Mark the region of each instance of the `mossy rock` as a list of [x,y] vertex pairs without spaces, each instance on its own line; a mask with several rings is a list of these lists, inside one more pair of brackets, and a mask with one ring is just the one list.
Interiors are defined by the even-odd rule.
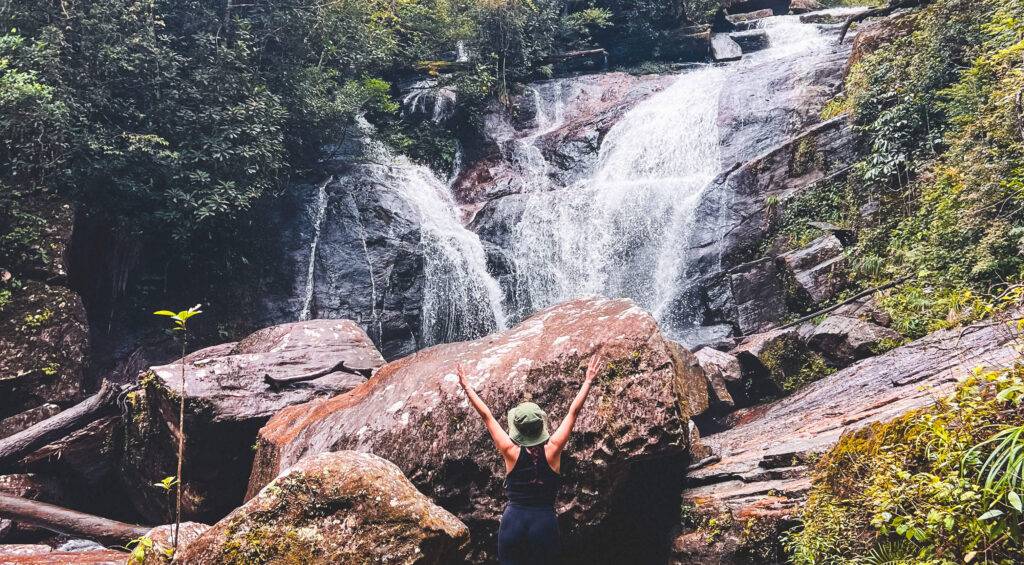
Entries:
[[288,470],[262,490],[258,495],[226,517],[189,546],[179,559],[181,563],[227,565],[373,563],[404,564],[436,564],[456,562],[463,556],[469,541],[469,529],[453,515],[436,505],[417,490],[394,464],[371,454],[352,451],[340,451],[307,458]]

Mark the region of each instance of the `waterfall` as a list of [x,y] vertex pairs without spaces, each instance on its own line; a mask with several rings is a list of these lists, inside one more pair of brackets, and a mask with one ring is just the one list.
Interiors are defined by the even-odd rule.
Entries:
[[487,257],[480,238],[461,223],[454,200],[447,186],[427,167],[414,164],[404,157],[397,157],[385,165],[366,165],[382,184],[393,188],[419,215],[424,262],[424,280],[422,312],[422,336],[427,345],[481,336],[507,326],[502,304],[503,296],[500,286],[487,270]]
[[[631,109],[608,131],[601,143],[596,167],[586,179],[568,187],[551,187],[543,152],[532,141],[558,127],[557,95],[545,108],[538,108],[535,131],[507,145],[516,148],[510,159],[521,170],[525,207],[514,225],[505,226],[512,233],[510,253],[517,269],[515,316],[520,318],[535,310],[586,294],[630,297],[656,317],[671,332],[700,324],[698,312],[687,306],[683,292],[688,288],[687,249],[696,232],[712,233],[719,228],[716,218],[694,216],[706,188],[723,169],[718,118],[723,88],[731,81],[760,81],[753,91],[764,97],[746,104],[758,104],[772,97],[774,62],[812,58],[827,45],[817,26],[802,24],[794,17],[768,18],[763,25],[772,47],[731,65],[701,67],[680,75],[673,84]],[[768,72],[744,73],[757,64]],[[537,102],[549,99],[535,90]],[[749,120],[758,119],[751,109]],[[557,82],[547,88],[558,91]]]
[[403,97],[401,105],[404,114],[411,115],[419,115],[439,124],[449,119],[455,111],[456,95],[454,88],[439,85],[437,80],[431,79],[425,79],[413,83],[409,89],[409,93]]
[[326,217],[328,198],[327,187],[334,177],[330,176],[323,183],[319,185],[312,215],[312,223],[314,231],[310,246],[309,257],[306,272],[306,283],[304,293],[303,305],[300,316],[300,320],[309,320],[311,315],[314,296],[314,285],[315,265],[323,224]]
[[664,91],[632,109],[608,132],[600,148],[597,169],[587,181],[558,191],[531,191],[521,222],[514,228],[514,257],[532,308],[544,307],[579,295],[595,293],[630,297],[653,312],[668,299],[673,272],[678,268],[676,243],[701,192],[718,171],[717,94],[721,88],[726,72],[712,66],[684,76]]

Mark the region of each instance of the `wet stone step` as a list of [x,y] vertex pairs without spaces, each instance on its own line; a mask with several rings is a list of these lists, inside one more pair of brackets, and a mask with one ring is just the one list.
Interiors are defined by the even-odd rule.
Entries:
[[730,33],[729,36],[735,43],[739,45],[744,54],[769,48],[770,46],[770,40],[766,31],[762,29],[754,29],[747,31],[743,31]]

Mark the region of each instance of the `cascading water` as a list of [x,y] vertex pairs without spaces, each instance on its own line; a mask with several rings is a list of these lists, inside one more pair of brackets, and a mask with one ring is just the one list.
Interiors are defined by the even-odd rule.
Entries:
[[[437,177],[428,167],[415,164],[403,156],[396,156],[381,144],[368,139],[364,140],[368,161],[358,166],[358,174],[378,186],[387,187],[409,205],[418,215],[423,261],[424,288],[421,309],[421,338],[425,345],[475,338],[506,327],[506,317],[502,306],[503,294],[498,282],[487,271],[487,256],[479,237],[463,225],[448,185]],[[365,129],[371,127],[365,122],[360,125]]]
[[696,312],[679,312],[681,294],[687,287],[687,247],[695,230],[716,230],[715,218],[695,218],[695,211],[704,191],[723,168],[718,119],[722,88],[732,80],[761,80],[754,91],[771,98],[772,76],[743,71],[769,61],[811,58],[827,44],[816,26],[801,24],[797,17],[769,18],[763,25],[772,47],[730,66],[707,66],[682,74],[670,87],[654,95],[625,114],[607,133],[601,144],[596,169],[586,180],[565,188],[552,187],[547,180],[547,165],[540,150],[531,151],[531,141],[552,128],[548,117],[559,114],[555,108],[538,110],[534,132],[518,140],[515,163],[521,170],[526,202],[522,216],[510,227],[511,254],[517,269],[514,310],[517,317],[581,295],[594,294],[629,297],[654,314],[670,333],[700,324]]
[[317,195],[312,215],[312,224],[314,229],[306,272],[306,282],[302,309],[300,315],[300,320],[309,320],[311,316],[313,303],[316,259],[323,225],[326,217],[328,197],[327,192],[327,186],[333,179],[333,175],[318,186]]
[[411,163],[402,156],[385,165],[371,165],[384,184],[392,187],[419,213],[424,262],[424,280],[422,312],[422,338],[427,345],[481,336],[507,326],[502,304],[503,294],[497,281],[488,273],[486,253],[478,236],[464,227],[459,218],[455,204],[447,185],[436,177],[429,168]]
[[559,128],[564,122],[563,87],[565,83],[560,80],[552,80],[536,87],[528,87],[527,90],[533,103],[534,120],[535,128],[525,136],[508,135],[498,140],[503,157],[513,166],[516,172],[514,180],[518,187],[518,192],[533,192],[549,189],[548,174],[549,166],[538,143],[543,136]]

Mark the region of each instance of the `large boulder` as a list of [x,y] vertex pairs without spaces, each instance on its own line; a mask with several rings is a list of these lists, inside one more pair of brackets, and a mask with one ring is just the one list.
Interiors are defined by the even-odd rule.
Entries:
[[397,463],[415,485],[472,527],[476,557],[483,560],[494,547],[494,537],[505,500],[503,488],[504,467],[486,431],[460,391],[454,374],[457,363],[465,365],[475,389],[499,417],[527,397],[543,406],[556,421],[564,415],[580,384],[590,356],[600,353],[606,365],[577,421],[575,433],[561,463],[568,483],[558,504],[567,559],[594,562],[619,562],[664,551],[665,519],[678,513],[678,482],[687,462],[687,418],[704,411],[708,404],[706,380],[692,355],[663,337],[652,317],[626,299],[583,298],[541,311],[511,329],[479,340],[433,347],[384,366],[367,382],[348,394],[282,410],[261,430],[248,496],[253,496],[286,467],[318,453],[348,449],[372,452]]
[[[187,518],[213,523],[241,502],[252,460],[252,446],[259,428],[276,412],[285,407],[350,391],[385,362],[365,332],[356,323],[346,320],[313,320],[268,327],[239,341],[200,350],[185,357],[186,429],[187,440],[183,514]],[[120,476],[128,488],[127,495],[139,513],[150,522],[166,522],[172,498],[152,485],[175,471],[178,404],[182,364],[178,363],[153,368],[142,377],[140,389],[127,395],[128,414]],[[308,380],[273,386],[266,380],[305,376]]]
[[306,458],[289,469],[251,499],[192,542],[176,561],[196,565],[216,565],[376,563],[431,565],[457,562],[469,543],[469,530],[462,522],[419,492],[393,463],[371,454],[352,451],[339,451]]
[[708,380],[711,395],[712,407],[718,409],[725,409],[734,407],[736,403],[733,397],[733,392],[742,395],[742,385],[743,375],[739,359],[734,355],[708,347],[704,347],[697,351],[695,355]]
[[191,544],[211,527],[208,525],[196,522],[183,522],[177,525],[173,524],[167,524],[155,527],[146,533],[136,546],[132,547],[134,561],[129,565],[164,565],[170,561],[175,551],[175,530],[180,540],[177,546],[177,554],[183,554],[187,548]]

